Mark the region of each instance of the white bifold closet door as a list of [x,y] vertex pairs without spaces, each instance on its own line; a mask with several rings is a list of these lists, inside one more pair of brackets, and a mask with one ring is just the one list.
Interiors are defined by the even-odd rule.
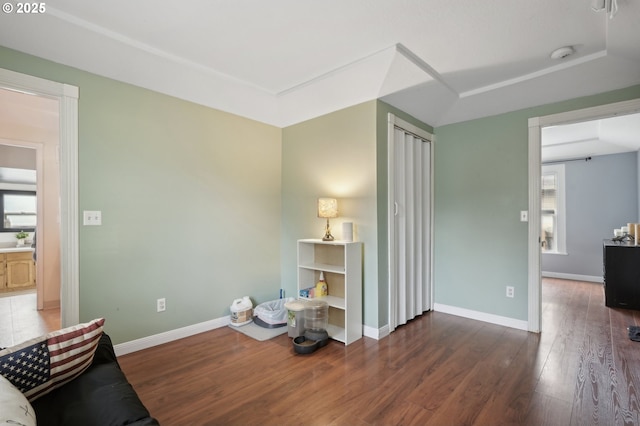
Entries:
[[393,229],[391,233],[392,241],[390,276],[390,331],[431,309],[431,142],[411,132],[395,126],[393,132],[393,183],[392,196],[394,200],[393,209],[393,220],[389,222]]

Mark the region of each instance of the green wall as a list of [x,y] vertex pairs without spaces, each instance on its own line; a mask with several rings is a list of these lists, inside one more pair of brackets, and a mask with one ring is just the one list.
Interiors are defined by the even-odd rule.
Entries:
[[[519,222],[519,211],[528,209],[527,117],[519,119],[508,115],[494,117],[436,128],[435,157],[435,223],[434,260],[435,302],[523,320],[527,318],[527,223]],[[516,298],[509,299],[504,298],[506,285],[515,286]]]
[[376,101],[370,101],[291,126],[283,129],[282,158],[282,239],[281,246],[282,274],[287,296],[296,295],[297,270],[296,265],[296,240],[304,238],[322,238],[325,222],[317,217],[317,198],[327,196],[338,198],[339,217],[331,221],[333,235],[338,239],[342,238],[341,223],[353,221],[356,240],[364,243],[363,297],[364,323],[376,327],[378,320],[377,304],[378,300],[377,240],[376,193]]
[[365,325],[377,329],[388,323],[387,191],[387,114],[391,112],[403,119],[432,132],[432,128],[381,101],[370,101],[288,127],[283,130],[282,210],[283,214],[282,273],[288,296],[295,293],[297,277],[296,272],[296,240],[302,238],[320,238],[323,234],[324,221],[316,217],[316,198],[323,196],[333,196],[339,199],[340,217],[331,221],[334,235],[341,238],[341,223],[352,221],[357,231],[357,240],[364,243],[363,308]]
[[[357,240],[364,242],[364,324],[375,329],[387,324],[387,205],[386,178],[387,112],[435,133],[435,302],[521,320],[527,319],[527,226],[519,221],[519,211],[527,209],[528,118],[640,97],[640,86],[603,94],[441,127],[433,129],[380,101],[371,101],[281,129],[60,65],[0,47],[0,67],[79,87],[79,210],[102,210],[103,227],[80,227],[80,313],[82,321],[105,315],[107,332],[119,343],[228,315],[232,299],[249,294],[257,303],[276,298],[281,286],[289,297],[296,294],[296,239],[322,237],[324,222],[316,217],[316,198],[329,195],[339,199],[340,218],[331,221],[335,236],[341,238],[341,222],[354,221]],[[155,300],[166,297],[167,312],[155,313]],[[507,284],[516,287],[515,299],[504,298]]]
[[[630,88],[470,121],[435,128],[435,257],[434,261],[435,283],[435,302],[438,303],[521,320],[527,320],[527,224],[519,221],[519,210],[528,210],[528,118],[535,117],[627,100],[640,97],[640,85]],[[514,286],[516,296],[513,300],[505,297],[505,286]]]
[[[235,298],[248,295],[257,303],[277,298],[280,286],[281,160],[281,132],[278,128],[57,64],[0,47],[0,67],[72,85],[79,86],[79,210],[102,210],[103,227],[80,227],[79,239],[80,263],[80,320],[85,321],[97,317],[106,316],[106,331],[119,343],[229,315],[229,307]],[[156,298],[166,297],[167,312],[156,314]]]

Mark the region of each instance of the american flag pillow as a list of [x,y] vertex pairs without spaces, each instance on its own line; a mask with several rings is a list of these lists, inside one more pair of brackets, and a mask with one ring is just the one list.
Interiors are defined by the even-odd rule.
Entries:
[[87,323],[81,324],[52,332],[40,337],[29,340],[11,348],[0,350],[0,374],[8,380],[17,388],[31,401],[72,380],[90,366],[103,331],[104,317]]

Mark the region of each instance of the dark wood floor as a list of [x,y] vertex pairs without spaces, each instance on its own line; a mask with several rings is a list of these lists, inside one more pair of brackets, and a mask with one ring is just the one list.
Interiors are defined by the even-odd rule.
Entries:
[[626,326],[640,323],[640,311],[605,308],[601,285],[574,281],[545,280],[543,287],[543,333],[535,334],[436,312],[426,314],[379,341],[364,338],[348,346],[333,342],[311,355],[296,355],[286,334],[266,342],[259,342],[226,327],[120,357],[120,362],[129,379],[152,414],[164,425],[457,425],[640,425],[640,343],[628,340]]

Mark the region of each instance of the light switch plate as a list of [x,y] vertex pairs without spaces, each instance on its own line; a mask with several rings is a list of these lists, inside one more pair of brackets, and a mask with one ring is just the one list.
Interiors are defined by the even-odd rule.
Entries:
[[520,221],[523,222],[528,222],[528,211],[521,211],[520,214]]
[[88,226],[98,226],[102,225],[101,218],[101,211],[83,211],[83,225]]

